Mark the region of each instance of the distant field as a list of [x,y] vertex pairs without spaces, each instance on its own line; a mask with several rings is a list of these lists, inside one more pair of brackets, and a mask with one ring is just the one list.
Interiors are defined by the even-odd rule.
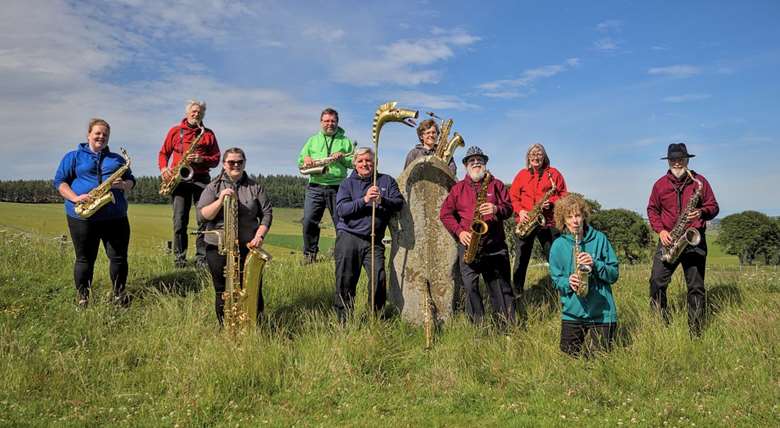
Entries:
[[[34,204],[0,203],[0,228],[15,231],[29,232],[54,238],[69,234],[62,204]],[[165,246],[167,241],[171,239],[172,230],[171,205],[153,205],[139,204],[130,206],[129,215],[131,226],[131,252],[161,251]],[[266,242],[266,249],[276,257],[282,257],[300,254],[302,246],[301,223],[303,209],[285,208],[274,208],[274,221]],[[327,210],[322,221],[323,228],[320,243],[320,251],[325,255],[335,243],[335,233]],[[191,212],[190,229],[195,231],[194,208]],[[192,240],[190,246],[195,245]]]

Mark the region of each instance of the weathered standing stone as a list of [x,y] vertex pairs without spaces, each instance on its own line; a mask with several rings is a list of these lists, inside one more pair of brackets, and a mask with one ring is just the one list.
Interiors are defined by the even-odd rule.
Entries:
[[455,181],[447,165],[434,155],[416,159],[404,170],[397,180],[400,189],[406,200],[404,208],[391,219],[389,227],[392,239],[389,267],[389,300],[398,307],[404,320],[417,324],[422,324],[425,310],[425,295],[429,283],[437,321],[443,321],[450,317],[453,309],[454,281],[460,282],[459,270],[455,262],[457,255],[457,244],[438,219],[441,205]]

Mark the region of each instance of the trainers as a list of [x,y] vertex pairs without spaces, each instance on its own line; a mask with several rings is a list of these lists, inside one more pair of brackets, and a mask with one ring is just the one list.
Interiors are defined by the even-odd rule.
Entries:
[[304,253],[302,264],[302,265],[306,265],[316,263],[317,259],[317,257],[316,253],[312,254],[310,254]]

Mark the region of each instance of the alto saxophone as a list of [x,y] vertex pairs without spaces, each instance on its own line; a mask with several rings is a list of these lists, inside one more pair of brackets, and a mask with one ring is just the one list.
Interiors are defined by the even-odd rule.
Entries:
[[463,260],[467,264],[472,263],[477,257],[481,248],[482,238],[489,230],[488,224],[483,219],[479,210],[480,206],[486,202],[487,198],[487,193],[489,182],[493,179],[489,171],[485,174],[478,193],[472,221],[470,228],[470,239],[469,244],[464,252]]
[[115,203],[115,198],[111,188],[113,183],[116,179],[121,178],[130,167],[131,162],[129,156],[124,148],[120,148],[121,153],[126,163],[120,167],[109,177],[87,193],[90,198],[86,201],[80,202],[75,204],[74,209],[75,213],[84,219],[88,218],[95,214],[102,207],[109,203]]
[[670,233],[672,244],[667,247],[663,246],[661,260],[669,264],[674,263],[689,245],[694,246],[698,245],[701,240],[701,236],[698,230],[692,227],[688,227],[689,222],[688,215],[696,209],[702,194],[703,183],[698,179],[693,176],[689,169],[686,168],[686,173],[697,185],[697,187],[687,204],[685,208],[680,214],[675,225]]
[[589,276],[592,271],[591,265],[577,263],[577,259],[580,253],[580,244],[583,238],[583,230],[584,226],[581,225],[576,231],[574,235],[573,260],[573,272],[579,280],[579,285],[575,293],[580,297],[583,298],[588,295],[589,287]]
[[515,229],[515,235],[519,238],[523,239],[527,237],[538,227],[543,227],[546,221],[543,212],[543,206],[556,191],[556,185],[552,178],[551,174],[548,169],[548,177],[552,186],[543,196],[541,200],[536,203],[528,213],[525,221],[518,222]]
[[171,171],[168,178],[162,177],[159,193],[162,196],[170,196],[181,181],[190,181],[194,175],[194,170],[191,166],[191,162],[188,160],[188,156],[194,153],[198,144],[205,133],[205,129],[201,123],[199,123],[200,132],[182,156],[179,162],[171,168]]
[[[261,248],[250,248],[242,269],[240,262],[240,254],[238,232],[238,207],[236,194],[224,197],[223,205],[224,231],[206,231],[202,233],[216,233],[220,244],[219,253],[226,256],[226,265],[224,270],[225,282],[225,290],[222,295],[225,302],[225,324],[232,333],[239,333],[255,327],[258,313],[258,302],[260,295],[260,284],[265,264],[272,259],[271,255]],[[241,279],[243,271],[243,283]]]

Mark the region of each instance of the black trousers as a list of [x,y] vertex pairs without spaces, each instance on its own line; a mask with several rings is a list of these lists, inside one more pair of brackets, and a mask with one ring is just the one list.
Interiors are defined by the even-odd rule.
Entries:
[[493,314],[504,322],[515,322],[515,310],[514,297],[510,283],[510,272],[508,255],[506,250],[492,254],[483,254],[471,264],[466,264],[463,260],[465,246],[458,244],[458,257],[463,284],[466,295],[466,313],[475,324],[481,322],[484,316],[484,307],[482,298],[479,288],[479,277],[482,276],[486,284],[490,297]]
[[304,255],[313,257],[319,252],[320,222],[323,216],[325,209],[327,208],[333,220],[334,228],[338,221],[338,217],[336,213],[336,195],[338,190],[338,186],[327,186],[323,185],[309,184],[306,190],[304,204],[304,214],[302,223],[303,229],[303,251]]
[[707,246],[704,234],[701,230],[701,241],[698,246],[689,248],[683,252],[676,262],[672,264],[667,264],[661,260],[661,244],[659,243],[653,258],[650,281],[650,292],[651,306],[660,312],[666,322],[670,321],[667,300],[667,289],[673,274],[678,265],[682,265],[687,287],[687,301],[689,329],[692,334],[699,335],[704,325],[706,316],[706,294],[704,281],[706,262]]
[[552,243],[560,234],[556,229],[550,228],[536,228],[530,235],[523,239],[519,238],[513,234],[515,245],[515,259],[512,277],[514,289],[520,297],[523,292],[527,270],[531,256],[535,238],[541,244],[545,259],[548,260],[550,248]]
[[[370,278],[371,271],[371,244],[370,237],[365,238],[340,230],[337,235],[334,253],[335,261],[336,285],[334,307],[340,319],[344,320],[354,308],[354,301],[356,293],[356,287],[360,276],[361,266]],[[384,257],[384,246],[381,242],[381,238],[376,240],[374,261],[375,267],[375,281],[376,287],[374,299],[374,310],[380,310],[386,302],[386,279]],[[371,298],[371,282],[369,278],[369,289],[368,298],[370,304]]]
[[88,298],[94,271],[94,266],[99,249],[100,242],[102,242],[109,261],[109,274],[112,284],[112,289],[115,296],[120,296],[124,293],[128,274],[128,263],[127,258],[130,235],[130,225],[127,217],[107,220],[90,220],[78,219],[67,216],[68,225],[75,252],[74,275],[75,286],[81,298]]
[[587,334],[590,332],[592,340],[592,345],[586,349],[585,355],[589,356],[594,352],[610,350],[614,341],[617,323],[595,323],[568,321],[562,321],[560,344],[560,348],[563,352],[573,356],[578,356],[582,354]]
[[[190,210],[193,205],[197,205],[197,203],[210,178],[208,174],[200,174],[195,176],[191,182],[181,182],[174,190],[171,196],[173,208],[173,248],[176,264],[184,264],[186,261],[186,255],[188,247],[188,228],[190,217]],[[196,258],[199,263],[205,261],[205,252],[206,244],[201,233],[196,239]]]
[[[217,246],[207,244],[206,249],[205,258],[211,275],[215,293],[215,311],[219,324],[223,326],[225,301],[223,295],[226,288],[225,274],[226,256],[219,254]],[[240,251],[241,279],[243,284],[243,266],[249,251],[244,244],[239,246]],[[262,292],[262,278],[260,284],[260,291],[258,297],[258,318],[264,310],[264,302]]]

